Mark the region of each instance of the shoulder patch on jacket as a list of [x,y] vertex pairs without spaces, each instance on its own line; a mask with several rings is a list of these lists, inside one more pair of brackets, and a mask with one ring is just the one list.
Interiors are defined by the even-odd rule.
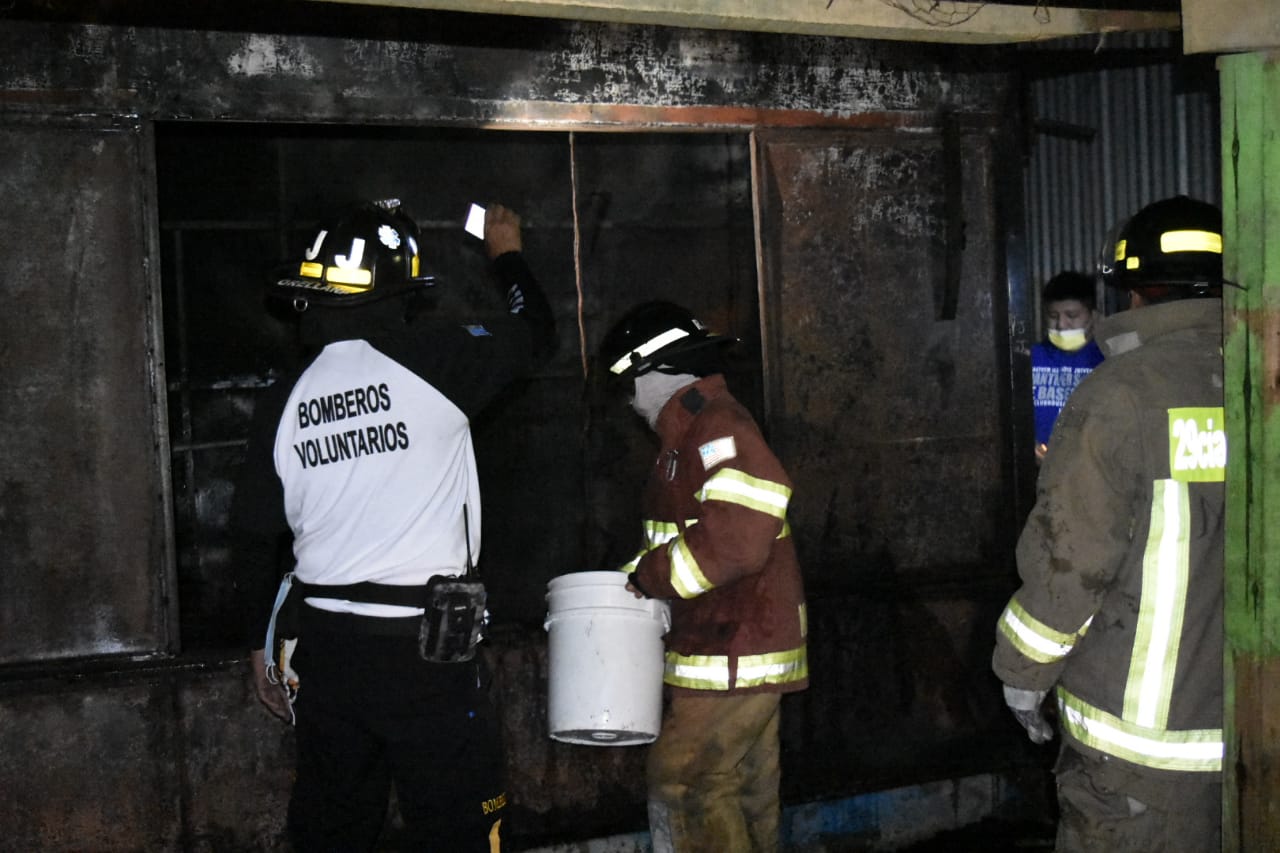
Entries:
[[680,401],[683,407],[692,414],[699,414],[705,406],[706,402],[705,398],[697,388],[691,388],[681,396]]
[[730,460],[736,457],[736,442],[732,436],[725,436],[699,446],[699,456],[706,471],[717,465]]

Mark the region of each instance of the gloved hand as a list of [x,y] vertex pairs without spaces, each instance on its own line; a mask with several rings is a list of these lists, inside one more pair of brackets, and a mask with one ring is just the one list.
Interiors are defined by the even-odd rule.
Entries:
[[292,710],[288,696],[284,688],[278,682],[272,681],[268,673],[264,649],[250,651],[250,660],[255,692],[260,702],[275,716],[287,722],[292,721]]
[[1046,743],[1053,738],[1053,730],[1041,711],[1041,707],[1047,691],[1026,690],[1004,685],[1003,689],[1005,701],[1019,723],[1023,726],[1032,742],[1038,744]]

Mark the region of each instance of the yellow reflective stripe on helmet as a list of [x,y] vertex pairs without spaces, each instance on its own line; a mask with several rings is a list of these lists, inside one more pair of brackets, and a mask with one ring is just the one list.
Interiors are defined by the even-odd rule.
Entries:
[[367,269],[356,268],[348,269],[336,266],[328,266],[326,270],[326,280],[330,283],[365,288],[371,287],[372,282],[372,272]]
[[665,654],[664,682],[670,685],[696,689],[717,690],[727,690],[729,686],[729,662],[727,656],[685,656],[671,651]]
[[805,646],[787,651],[738,657],[735,687],[749,687],[767,684],[784,684],[803,680],[808,677],[807,650]]
[[1127,247],[1127,241],[1122,239],[1117,242],[1115,247],[1114,260],[1118,262],[1125,259]]
[[1189,587],[1190,500],[1188,486],[1174,479],[1154,482],[1150,529],[1143,559],[1143,583],[1134,641],[1124,698],[1123,718],[1139,726],[1163,729],[1167,724]]
[[647,357],[673,342],[689,335],[689,331],[679,328],[671,328],[642,343],[626,353],[610,366],[610,371],[615,374],[621,374],[631,365],[633,355],[642,358]]
[[1039,663],[1053,663],[1066,657],[1073,649],[1077,641],[1083,637],[1092,621],[1092,616],[1075,633],[1064,633],[1053,629],[1031,616],[1015,598],[1009,602],[1000,619],[999,629],[1021,654]]
[[712,589],[713,585],[704,575],[683,537],[678,537],[670,544],[669,555],[671,567],[670,579],[673,587],[679,596],[686,599],[693,598]]
[[299,274],[304,277],[320,279],[322,277],[324,268],[323,264],[312,262],[304,262],[300,263]]
[[1222,729],[1170,730],[1159,727],[1148,727],[1118,718],[1058,687],[1058,702],[1064,729],[1071,737],[1088,746],[1139,765],[1156,769],[1191,772],[1221,772],[1224,750]]
[[1160,246],[1162,252],[1166,254],[1182,252],[1206,252],[1222,254],[1222,234],[1200,230],[1174,230],[1161,233]]
[[772,481],[754,477],[736,469],[726,468],[719,471],[704,483],[697,496],[698,501],[716,500],[735,504],[766,513],[780,519],[785,518],[787,507],[792,490],[786,486]]

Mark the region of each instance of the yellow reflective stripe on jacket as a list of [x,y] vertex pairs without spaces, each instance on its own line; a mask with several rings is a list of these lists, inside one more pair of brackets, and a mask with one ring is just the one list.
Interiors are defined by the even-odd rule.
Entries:
[[1084,636],[1092,620],[1092,616],[1074,633],[1064,633],[1053,629],[1031,616],[1014,597],[1009,603],[1002,615],[999,624],[999,629],[1010,641],[1020,653],[1030,659],[1043,664],[1054,663],[1066,657],[1074,648],[1077,641]]
[[[680,526],[675,522],[646,519],[643,523],[645,541],[647,545],[647,550],[655,548],[667,543],[680,534]],[[686,522],[686,526],[694,522]]]
[[1167,727],[1189,586],[1190,499],[1187,483],[1170,480],[1154,481],[1149,534],[1143,559],[1143,584],[1133,647],[1124,697],[1123,718],[1143,727],[1161,729]]
[[775,482],[755,477],[737,469],[725,468],[720,470],[704,483],[697,495],[698,501],[715,500],[736,504],[765,513],[780,519],[785,518],[787,507],[792,491],[789,487]]
[[1172,731],[1165,729],[1146,727],[1119,718],[1093,706],[1059,687],[1058,700],[1064,730],[1080,742],[1103,752],[1140,765],[1156,769],[1191,772],[1221,772],[1224,749],[1222,729]]
[[802,646],[789,651],[739,657],[735,686],[748,687],[766,684],[781,684],[802,680],[808,676],[806,647]]
[[[806,646],[802,646],[793,650],[738,657],[736,687],[750,687],[768,684],[782,684],[804,680],[808,675]],[[670,685],[703,690],[728,690],[730,673],[729,657],[722,655],[684,655],[674,652],[666,652],[664,682]]]
[[728,657],[720,655],[687,656],[668,651],[665,657],[664,680],[667,684],[695,689],[718,690],[727,690],[729,683],[729,666]]
[[703,573],[682,535],[673,541],[669,547],[670,577],[671,584],[679,596],[686,599],[693,598],[712,589],[713,585]]
[[[636,570],[640,561],[649,551],[670,542],[671,583],[682,598],[692,598],[714,587],[705,577],[683,538],[678,523],[648,519],[643,522],[646,546],[627,563],[619,567],[619,570],[629,573]],[[784,517],[782,527],[775,539],[782,539],[792,535],[789,523]],[[685,522],[686,530],[697,524],[699,519],[691,519]]]

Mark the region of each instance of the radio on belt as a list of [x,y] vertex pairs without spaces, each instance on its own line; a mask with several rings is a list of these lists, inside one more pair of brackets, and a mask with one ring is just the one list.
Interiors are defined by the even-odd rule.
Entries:
[[428,583],[427,596],[419,632],[419,655],[426,661],[440,663],[458,663],[472,660],[488,622],[487,595],[485,588],[472,564],[467,507],[463,506],[464,533],[467,549],[466,573],[461,577],[433,576]]

